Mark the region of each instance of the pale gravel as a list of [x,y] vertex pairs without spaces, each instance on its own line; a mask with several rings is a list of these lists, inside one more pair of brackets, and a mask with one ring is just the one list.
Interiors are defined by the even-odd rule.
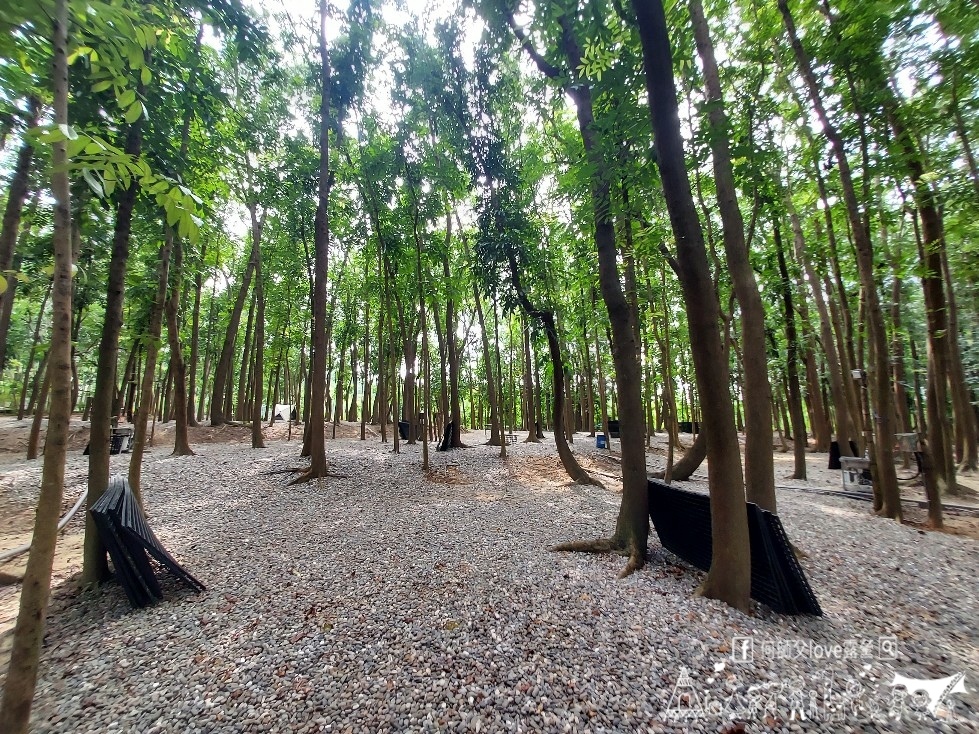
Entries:
[[[758,685],[800,680],[808,692],[826,677],[838,688],[851,679],[886,694],[894,673],[932,679],[964,670],[969,694],[956,697],[955,721],[877,721],[855,711],[844,721],[789,721],[785,691],[777,695],[777,717],[752,717],[747,731],[979,731],[979,638],[976,633],[979,556],[976,541],[907,527],[869,516],[864,505],[843,499],[780,492],[780,515],[791,539],[809,555],[802,563],[826,616],[820,619],[781,616],[761,607],[750,618],[713,601],[692,597],[701,576],[664,551],[652,535],[647,568],[625,580],[616,580],[622,558],[551,553],[547,547],[563,540],[606,536],[614,526],[619,497],[609,490],[579,486],[526,486],[498,461],[498,449],[483,446],[431,456],[435,468],[452,462],[472,484],[433,484],[420,471],[420,446],[404,446],[400,456],[375,441],[338,440],[326,443],[332,469],[349,477],[288,488],[287,477],[265,472],[298,464],[298,443],[275,442],[266,450],[223,444],[196,445],[197,457],[170,458],[163,447],[149,452],[143,474],[150,525],[167,548],[209,588],[196,595],[168,582],[165,603],[133,612],[118,585],[78,595],[70,583],[55,592],[31,728],[36,732],[495,731],[596,732],[720,731],[731,722],[731,715],[671,723],[665,712],[682,667],[688,668],[699,693],[718,698]],[[762,641],[800,639],[832,644],[896,635],[898,661],[761,658]],[[5,468],[0,490],[21,499],[36,491],[39,464],[24,462]],[[751,664],[732,663],[730,645],[734,636],[753,636],[758,653]],[[553,443],[511,446],[511,458],[554,455]],[[86,460],[71,456],[67,482],[81,488]],[[580,435],[575,451],[594,454],[594,444]],[[128,456],[112,458],[113,473],[124,473]]]

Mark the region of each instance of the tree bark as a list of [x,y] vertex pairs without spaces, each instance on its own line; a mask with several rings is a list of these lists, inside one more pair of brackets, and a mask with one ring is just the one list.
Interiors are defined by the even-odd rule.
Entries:
[[561,428],[564,420],[565,404],[564,396],[565,388],[565,367],[560,345],[560,341],[553,312],[549,310],[534,307],[524,289],[520,271],[514,251],[508,249],[507,254],[511,278],[521,306],[529,317],[536,319],[544,330],[548,345],[552,367],[553,393],[552,418],[555,426],[554,435],[556,448],[562,464],[572,481],[578,484],[602,485],[594,479],[581,467],[571,450]]
[[874,479],[883,503],[880,514],[897,520],[901,520],[902,512],[893,455],[893,416],[886,332],[876,282],[874,256],[867,223],[861,214],[843,139],[828,117],[816,77],[798,35],[786,0],[778,0],[778,4],[800,72],[806,84],[811,101],[833,150],[840,176],[841,188],[857,254],[857,263],[866,302],[866,316],[874,361],[870,366],[869,384],[875,416],[874,433],[875,462],[877,473]]
[[720,313],[708,264],[702,231],[694,203],[683,153],[670,42],[662,0],[634,0],[642,45],[647,97],[653,124],[656,157],[677,248],[678,272],[686,305],[693,357],[699,396],[705,406],[703,432],[707,435],[712,525],[712,563],[706,578],[698,592],[744,610],[750,607],[750,550],[740,453],[729,386],[729,367],[719,331]]
[[[179,290],[182,279],[183,261],[183,245],[178,241],[174,243],[173,264],[170,293],[165,305],[167,328],[167,334],[170,350],[170,366],[174,379],[174,403],[175,441],[172,456],[185,456],[194,454],[189,444],[188,426],[197,424],[196,420],[192,420],[193,398],[188,392],[186,374],[186,365],[180,341],[178,322]],[[196,310],[193,318],[197,319]]]
[[[8,272],[11,268],[20,229],[21,216],[29,194],[31,168],[34,158],[34,148],[25,137],[15,161],[7,194],[7,199],[0,228],[0,273],[7,281],[7,289],[12,291],[17,279]],[[5,309],[6,318],[0,319],[0,370],[5,366],[9,324],[9,312]],[[28,129],[37,125],[41,107],[39,100],[31,95],[28,101],[28,118],[25,123]]]
[[482,302],[477,286],[473,282],[474,299],[482,337],[486,375],[486,383],[488,399],[490,410],[491,435],[488,445],[499,446],[503,441],[498,410],[498,404],[496,392],[498,384],[494,378],[493,354],[490,348],[489,338],[486,326]]
[[801,391],[798,374],[798,355],[799,349],[792,295],[792,281],[789,276],[779,228],[775,227],[776,252],[781,283],[787,347],[786,364],[794,454],[794,466],[793,479],[806,479],[807,474],[806,461],[807,437],[802,406]]
[[[697,49],[703,65],[714,177],[728,269],[741,312],[741,337],[744,366],[745,456],[744,471],[748,500],[771,512],[776,513],[776,504],[772,439],[772,392],[768,377],[767,352],[765,342],[765,313],[749,258],[742,215],[738,203],[729,143],[729,127],[713,45],[701,0],[690,0],[689,5]],[[800,471],[797,448],[796,474]],[[789,346],[794,360],[794,345]],[[803,456],[802,474],[805,473]]]
[[135,418],[134,435],[128,475],[130,485],[138,501],[142,506],[141,485],[142,458],[147,444],[147,428],[150,411],[154,409],[154,384],[162,325],[164,306],[169,278],[169,268],[171,255],[174,245],[173,229],[166,225],[164,235],[164,240],[159,252],[157,276],[158,280],[157,288],[151,308],[147,331],[143,336],[146,354],[141,381],[139,403]]
[[[98,354],[95,389],[92,400],[88,484],[88,507],[92,506],[107,489],[109,477],[110,422],[113,417],[113,401],[115,390],[115,378],[123,313],[125,280],[131,233],[132,217],[139,185],[134,179],[127,188],[120,190],[117,197],[116,216],[109,270],[105,314]],[[106,553],[91,514],[86,512],[83,570],[81,579],[85,585],[106,580],[109,576]],[[142,130],[143,116],[129,126],[124,150],[127,155],[138,157],[142,146]],[[145,93],[143,85],[138,84],[138,97]]]
[[312,363],[310,375],[309,438],[308,446],[311,463],[308,470],[292,481],[297,483],[323,477],[328,469],[325,452],[325,392],[327,339],[326,334],[326,319],[328,263],[330,231],[329,222],[329,198],[331,182],[329,164],[329,147],[331,72],[326,41],[328,11],[326,0],[319,0],[320,23],[319,36],[321,98],[320,103],[318,204],[316,214],[314,236],[313,325]]
[[[50,593],[50,584],[57,537],[57,525],[61,507],[70,416],[71,292],[70,189],[66,143],[61,141],[52,144],[52,194],[55,200],[53,245],[54,255],[52,338],[49,353],[49,376],[52,398],[52,409],[49,417],[39,497],[30,552],[22,586],[17,622],[12,635],[10,657],[0,710],[0,730],[12,734],[27,734]],[[54,6],[53,29],[53,62],[54,120],[56,124],[67,124],[68,90],[67,40],[68,16],[68,0],[57,0]]]
[[[215,366],[210,407],[210,416],[211,426],[220,426],[227,420],[226,404],[226,393],[234,359],[234,351],[241,318],[255,268],[254,256],[250,255],[243,274],[242,280],[229,320],[219,360]],[[252,254],[255,249],[254,239],[255,231],[253,226],[252,233],[253,239]],[[264,212],[260,222],[264,225]],[[262,235],[260,226],[258,235]]]
[[260,253],[256,253],[257,259],[255,273],[255,291],[257,308],[256,312],[254,346],[254,366],[252,370],[252,378],[253,382],[251,414],[251,433],[253,449],[266,448],[262,430],[262,408],[264,365],[265,333],[265,307],[263,274]]
[[832,330],[828,308],[821,287],[821,282],[816,273],[809,256],[799,220],[787,199],[790,220],[793,232],[796,260],[803,265],[819,317],[821,341],[825,355],[835,416],[835,434],[841,456],[847,457],[852,455],[850,440],[855,437],[850,435],[849,402],[844,385],[844,379],[839,356]]
[[524,442],[540,443],[535,424],[536,414],[532,367],[533,363],[531,350],[530,327],[529,323],[523,322],[522,334],[524,363],[523,388],[525,395],[525,407],[524,420],[529,434]]

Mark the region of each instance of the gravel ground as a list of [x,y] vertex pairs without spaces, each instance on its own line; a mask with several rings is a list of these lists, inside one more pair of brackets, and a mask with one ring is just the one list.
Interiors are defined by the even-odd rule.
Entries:
[[[258,452],[242,445],[201,445],[197,457],[169,458],[161,447],[149,453],[143,474],[150,524],[163,543],[209,590],[195,595],[170,584],[166,603],[134,613],[116,585],[79,595],[70,582],[55,592],[34,712],[35,732],[496,731],[558,732],[740,731],[731,721],[746,721],[747,731],[979,731],[979,645],[976,629],[979,553],[970,539],[920,531],[866,515],[866,506],[843,499],[781,492],[780,513],[790,538],[809,555],[802,563],[826,616],[818,619],[779,616],[761,607],[750,617],[692,595],[701,577],[651,541],[648,567],[624,581],[616,580],[621,558],[550,553],[546,548],[562,540],[603,536],[613,528],[619,499],[611,490],[529,480],[525,467],[546,465],[554,444],[517,444],[505,465],[488,446],[431,456],[435,472],[427,478],[420,469],[420,446],[395,456],[375,442],[328,441],[332,469],[349,477],[287,488],[287,476],[265,473],[297,463],[298,443],[277,442]],[[932,716],[925,697],[890,687],[896,673],[920,680],[965,673],[966,693],[953,693]],[[2,490],[18,497],[36,485],[39,466],[25,463],[7,470]],[[85,463],[79,456],[69,462],[69,483],[77,483]],[[594,454],[594,444],[579,439],[575,451]],[[128,456],[113,457],[113,471],[123,472]]]

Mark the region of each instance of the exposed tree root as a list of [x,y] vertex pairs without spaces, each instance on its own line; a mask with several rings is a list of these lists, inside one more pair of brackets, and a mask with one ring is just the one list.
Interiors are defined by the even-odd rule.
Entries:
[[617,579],[623,579],[629,576],[633,573],[643,568],[646,563],[646,557],[644,552],[639,547],[633,547],[632,551],[629,555],[629,560],[625,566],[618,575]]
[[750,596],[746,596],[735,600],[727,598],[729,595],[721,588],[717,588],[717,584],[713,583],[709,573],[708,575],[695,591],[694,596],[718,600],[723,602],[747,615],[751,615],[752,611]]
[[597,554],[615,552],[621,552],[621,547],[610,538],[587,541],[571,541],[553,546],[551,549],[554,552],[572,552],[593,553]]
[[310,482],[317,479],[329,477],[332,478],[348,479],[349,476],[327,471],[324,473],[316,473],[310,470],[306,470],[306,471],[293,479],[287,483],[287,487]]
[[270,476],[284,474],[302,473],[308,471],[310,467],[291,467],[291,468],[272,470],[262,473],[263,476]]
[[622,579],[643,568],[646,562],[645,550],[632,543],[628,548],[615,538],[605,538],[588,541],[572,541],[559,544],[550,549],[555,552],[578,552],[599,554],[612,553],[624,556],[628,556],[629,560],[616,578]]

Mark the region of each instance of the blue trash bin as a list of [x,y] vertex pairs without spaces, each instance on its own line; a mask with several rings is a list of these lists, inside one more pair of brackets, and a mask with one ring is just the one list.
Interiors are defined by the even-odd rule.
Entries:
[[596,434],[596,448],[601,449],[606,448],[606,436],[603,434]]

